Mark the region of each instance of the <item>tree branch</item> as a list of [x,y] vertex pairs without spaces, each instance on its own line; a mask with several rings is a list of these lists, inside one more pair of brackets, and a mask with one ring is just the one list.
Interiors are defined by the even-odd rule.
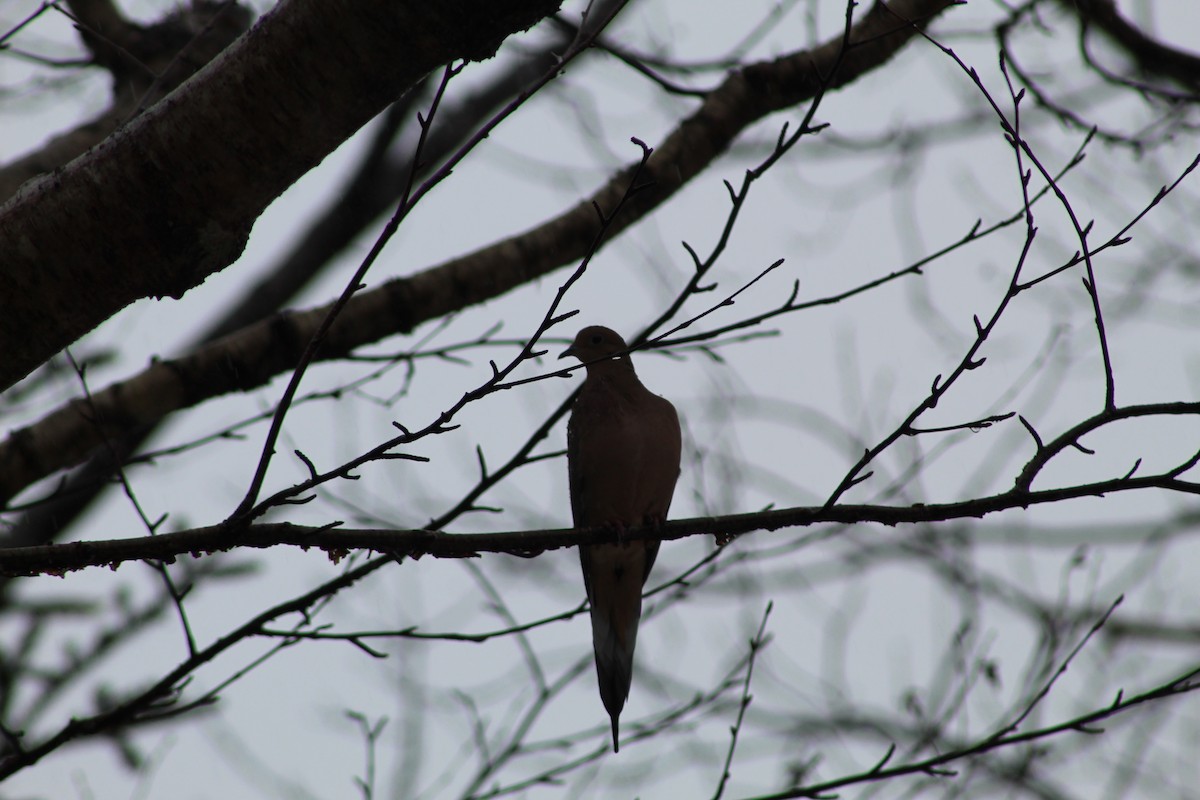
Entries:
[[[476,60],[491,56],[506,35],[527,28],[556,9],[554,0],[510,0],[503,4],[490,3],[485,16],[468,0],[435,4],[389,0],[313,3],[285,0],[214,61],[176,91],[88,153],[52,175],[26,184],[0,211],[0,247],[8,259],[0,280],[0,389],[8,387],[121,308],[141,298],[178,297],[239,258],[254,221],[274,198],[431,70],[454,59]],[[477,25],[462,25],[465,17],[478,17]],[[152,213],[130,214],[134,206]]]
[[[105,440],[225,393],[254,389],[295,365],[329,307],[320,307],[276,316],[199,348],[183,358],[155,362],[142,373],[94,394],[93,400],[101,419],[86,419],[77,400],[59,408],[38,424],[13,433],[0,447],[0,501],[8,500],[31,482],[80,461]],[[609,210],[619,202],[636,163],[617,172],[604,187],[566,212],[536,228],[416,274],[355,295],[326,337],[319,360],[341,358],[359,346],[414,329],[418,324],[495,297],[582,258],[593,241],[596,205]],[[614,223],[613,236],[641,219],[709,165],[746,127],[763,116],[814,96],[844,48],[841,34],[818,47],[749,66],[734,73],[666,138],[646,167],[647,187]],[[950,0],[903,0],[889,4],[890,12],[878,3],[852,28],[849,49],[826,89],[844,86],[888,61],[917,31],[897,19],[895,13],[924,23],[954,3]],[[0,215],[0,244],[5,233]]]
[[[189,553],[194,557],[240,547],[265,548],[283,545],[322,549],[337,559],[358,548],[412,557],[472,558],[484,553],[501,553],[531,558],[548,550],[613,541],[612,529],[564,529],[458,534],[429,530],[349,529],[333,524],[316,528],[283,523],[247,525],[223,524],[146,537],[0,549],[0,575],[61,574],[91,566],[116,567],[125,562],[156,558],[168,562]],[[1178,479],[1174,470],[1166,474],[1141,477],[1130,476],[1066,487],[1027,492],[1015,488],[999,494],[958,502],[904,506],[840,505],[829,507],[798,507],[718,517],[704,517],[670,521],[661,527],[630,528],[622,533],[623,540],[656,539],[666,541],[707,534],[732,537],[748,533],[827,523],[847,524],[876,523],[890,526],[982,517],[1004,511],[1086,497],[1157,488],[1200,496],[1200,483]]]

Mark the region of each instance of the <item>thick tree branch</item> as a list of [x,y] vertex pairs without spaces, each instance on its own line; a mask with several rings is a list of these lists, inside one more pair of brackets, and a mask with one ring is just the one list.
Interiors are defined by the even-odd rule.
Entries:
[[173,12],[154,25],[147,27],[128,22],[110,0],[75,0],[68,5],[95,64],[109,70],[114,78],[111,105],[97,116],[51,139],[36,150],[0,167],[0,201],[8,200],[22,183],[61,167],[85,152],[180,85],[248,29],[253,17],[249,10],[233,2],[199,2]]
[[286,0],[183,86],[88,153],[52,175],[26,184],[0,211],[0,247],[8,258],[0,280],[0,389],[7,388],[64,347],[131,302],[146,297],[178,297],[239,257],[253,222],[274,198],[433,68],[456,59],[476,60],[491,56],[505,36],[528,27],[558,8],[554,0],[510,0],[506,3],[450,2],[434,4],[388,0],[313,3]]

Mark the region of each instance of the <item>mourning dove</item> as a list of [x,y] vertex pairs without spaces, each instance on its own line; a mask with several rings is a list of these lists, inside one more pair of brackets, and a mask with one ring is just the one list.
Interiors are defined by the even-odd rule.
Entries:
[[[572,410],[568,428],[568,458],[571,507],[575,528],[610,526],[618,530],[646,524],[660,524],[665,520],[680,470],[681,436],[677,413],[670,402],[646,389],[637,377],[622,337],[606,327],[584,327],[560,358],[572,356],[587,364],[587,374]],[[611,720],[614,753],[618,750],[618,720],[631,686],[633,657],[641,612],[641,591],[658,553],[659,541],[636,541],[579,546],[586,593],[589,600],[600,695]]]

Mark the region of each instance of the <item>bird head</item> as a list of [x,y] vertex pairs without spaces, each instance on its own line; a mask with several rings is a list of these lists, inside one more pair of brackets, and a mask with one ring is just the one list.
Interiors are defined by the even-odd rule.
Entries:
[[607,327],[599,326],[589,326],[580,330],[573,342],[558,358],[574,357],[584,363],[597,362],[594,367],[608,362],[602,360],[612,356],[621,361],[629,362],[627,353],[628,346],[620,335]]

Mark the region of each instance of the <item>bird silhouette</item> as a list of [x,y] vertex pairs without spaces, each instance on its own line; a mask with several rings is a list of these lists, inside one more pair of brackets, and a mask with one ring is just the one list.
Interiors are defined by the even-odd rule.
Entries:
[[615,527],[619,542],[580,546],[580,559],[590,610],[596,666],[601,699],[610,717],[614,752],[619,751],[619,717],[631,688],[633,658],[641,613],[642,590],[659,550],[659,541],[619,541],[620,532],[629,527],[665,522],[680,469],[681,435],[677,412],[670,402],[648,390],[638,378],[621,335],[603,326],[584,327],[560,358],[572,356],[586,364],[587,374],[573,407],[568,427],[568,458],[571,507],[575,528]]

